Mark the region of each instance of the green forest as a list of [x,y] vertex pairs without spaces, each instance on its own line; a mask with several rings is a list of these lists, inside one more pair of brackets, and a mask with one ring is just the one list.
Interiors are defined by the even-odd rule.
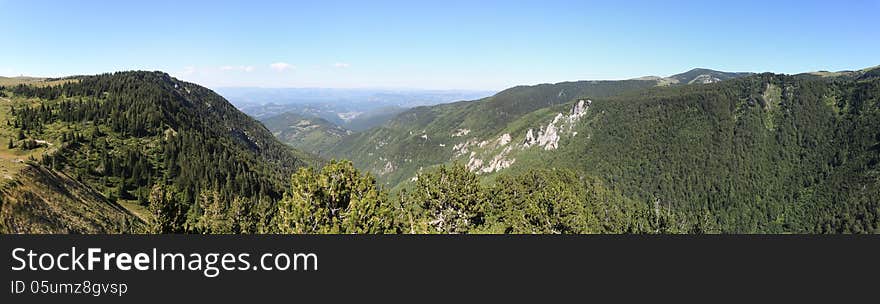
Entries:
[[[12,170],[21,172],[0,187],[0,230],[5,233],[652,233],[879,233],[880,225],[880,80],[875,69],[841,76],[746,74],[716,83],[666,86],[646,81],[564,83],[559,87],[518,87],[483,100],[417,108],[404,113],[378,129],[343,139],[336,147],[336,156],[353,160],[326,160],[281,144],[264,125],[242,113],[213,91],[159,72],[123,72],[49,80],[46,85],[22,84],[0,87],[1,134],[7,144],[1,154]],[[522,131],[530,122],[552,116],[554,107],[568,107],[581,98],[592,98],[592,104],[576,131],[583,135],[564,139],[555,151],[526,151],[511,168],[490,174],[477,174],[461,161],[423,145],[421,152],[407,148],[407,140],[419,137],[398,131],[431,129],[448,137],[457,129],[468,127],[478,135],[492,136],[512,130]],[[434,156],[410,165],[406,172],[379,181],[372,171],[378,162],[366,153],[382,136],[400,136],[383,157],[415,153]]]

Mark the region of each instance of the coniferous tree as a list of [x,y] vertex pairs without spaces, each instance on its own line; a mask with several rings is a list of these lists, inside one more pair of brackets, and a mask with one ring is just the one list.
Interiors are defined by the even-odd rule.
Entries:
[[283,199],[279,202],[275,220],[278,232],[285,233],[385,233],[394,232],[398,229],[391,206],[387,201],[387,195],[377,187],[375,180],[370,175],[361,175],[349,161],[331,162],[318,172],[310,168],[301,169],[292,179],[291,187]]

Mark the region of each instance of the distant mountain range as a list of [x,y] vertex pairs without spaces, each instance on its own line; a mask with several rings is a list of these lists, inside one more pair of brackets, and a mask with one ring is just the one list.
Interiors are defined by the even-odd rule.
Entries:
[[316,116],[343,127],[354,130],[364,130],[379,124],[408,108],[464,100],[470,100],[490,95],[494,92],[478,91],[434,90],[397,90],[375,89],[328,89],[292,88],[218,88],[217,92],[229,99],[233,104],[246,113],[258,119],[289,112],[304,115]]
[[[398,90],[376,89],[321,89],[299,88],[280,89],[264,88],[218,88],[218,92],[227,98],[242,111],[262,121],[286,143],[306,151],[326,151],[328,142],[335,142],[341,133],[334,131],[349,132],[363,131],[382,124],[409,108],[478,98],[490,95],[494,92],[454,90]],[[300,129],[292,126],[300,124],[304,120],[312,120],[314,126],[323,126],[318,128]]]

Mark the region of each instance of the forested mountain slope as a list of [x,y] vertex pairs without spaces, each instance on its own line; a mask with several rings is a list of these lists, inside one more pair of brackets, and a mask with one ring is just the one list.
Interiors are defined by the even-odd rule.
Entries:
[[[56,85],[24,84],[2,87],[3,115],[7,121],[1,132],[9,140],[3,152],[4,162],[16,164],[4,169],[10,182],[4,187],[2,213],[3,230],[7,232],[124,232],[140,226],[145,231],[162,232],[227,230],[231,232],[256,231],[259,219],[271,216],[271,204],[281,196],[288,178],[296,169],[317,162],[311,155],[294,150],[277,141],[263,125],[239,111],[217,94],[197,85],[180,81],[160,72],[120,72],[111,74],[71,77]],[[37,201],[25,186],[41,183],[56,185],[58,189],[31,191],[42,201],[53,206],[45,207],[65,216],[36,212],[20,212],[22,206]],[[63,204],[115,209],[102,217],[75,213]],[[100,221],[91,225],[72,224],[78,221]],[[40,180],[47,176],[64,180],[64,182]],[[46,223],[39,227],[30,227],[19,223]],[[65,197],[70,199],[55,199],[50,196]]]
[[[687,72],[666,77],[645,77],[637,79],[614,81],[583,81],[513,87],[483,99],[424,107],[418,107],[402,113],[382,126],[343,138],[331,151],[330,157],[350,159],[359,167],[375,173],[381,181],[393,186],[412,178],[418,171],[427,167],[447,162],[474,151],[477,145],[479,151],[493,141],[504,141],[502,130],[512,129],[525,132],[529,124],[538,124],[535,120],[553,107],[574,101],[608,97],[658,86],[677,86],[710,83],[747,76],[752,73],[734,73],[703,69],[694,69]],[[479,159],[480,164],[471,163],[470,167],[476,170],[494,171],[500,167],[507,167],[508,160],[501,157],[495,159]],[[545,141],[556,141],[555,134],[545,134]]]
[[[880,176],[877,165],[880,160],[880,79],[875,68],[858,71],[801,75],[737,74],[723,81],[682,85],[659,85],[602,95],[582,95],[570,101],[519,114],[517,118],[488,123],[490,117],[504,117],[474,110],[487,108],[480,101],[415,109],[375,132],[361,135],[369,146],[352,158],[368,161],[362,166],[404,189],[417,180],[415,172],[442,163],[458,162],[487,181],[502,180],[541,168],[572,170],[585,177],[595,177],[612,190],[656,210],[666,210],[681,223],[696,223],[725,232],[877,232],[880,227]],[[452,117],[483,117],[486,122],[479,124]],[[454,112],[470,107],[469,112]]]
[[376,173],[380,180],[392,185],[411,178],[422,168],[447,162],[454,157],[453,147],[466,136],[473,137],[487,136],[495,133],[526,114],[540,109],[565,103],[579,97],[602,97],[615,95],[623,92],[656,86],[659,82],[652,80],[625,80],[621,81],[584,81],[516,87],[502,91],[493,96],[478,100],[414,108],[403,113],[381,126],[345,138],[333,148],[330,157],[350,159],[359,167]]
[[[721,232],[877,232],[880,227],[880,175],[877,165],[880,160],[880,78],[873,69],[831,77],[794,76],[762,74],[710,84],[660,87],[608,97],[581,100],[534,112],[490,136],[466,140],[468,150],[453,158],[490,179],[538,168],[565,168],[599,178],[611,188],[644,204],[671,211],[681,220],[696,222],[710,218]],[[548,132],[556,135],[551,141]]]
[[689,214],[712,213],[724,231],[739,232],[877,232],[880,213],[880,188],[877,164],[880,159],[880,107],[880,79],[847,77],[816,79],[794,76],[762,74],[715,84],[670,88],[595,100],[580,130],[580,134],[558,151],[559,157],[548,162],[558,166],[571,166],[599,177],[629,196]]

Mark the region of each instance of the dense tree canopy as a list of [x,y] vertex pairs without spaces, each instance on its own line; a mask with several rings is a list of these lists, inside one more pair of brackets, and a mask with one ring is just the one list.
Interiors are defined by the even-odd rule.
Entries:
[[386,193],[377,187],[375,179],[368,175],[362,175],[347,161],[329,163],[318,172],[311,168],[302,168],[293,176],[290,188],[278,205],[278,211],[275,218],[277,232],[282,233],[391,233],[398,232],[396,219]]

